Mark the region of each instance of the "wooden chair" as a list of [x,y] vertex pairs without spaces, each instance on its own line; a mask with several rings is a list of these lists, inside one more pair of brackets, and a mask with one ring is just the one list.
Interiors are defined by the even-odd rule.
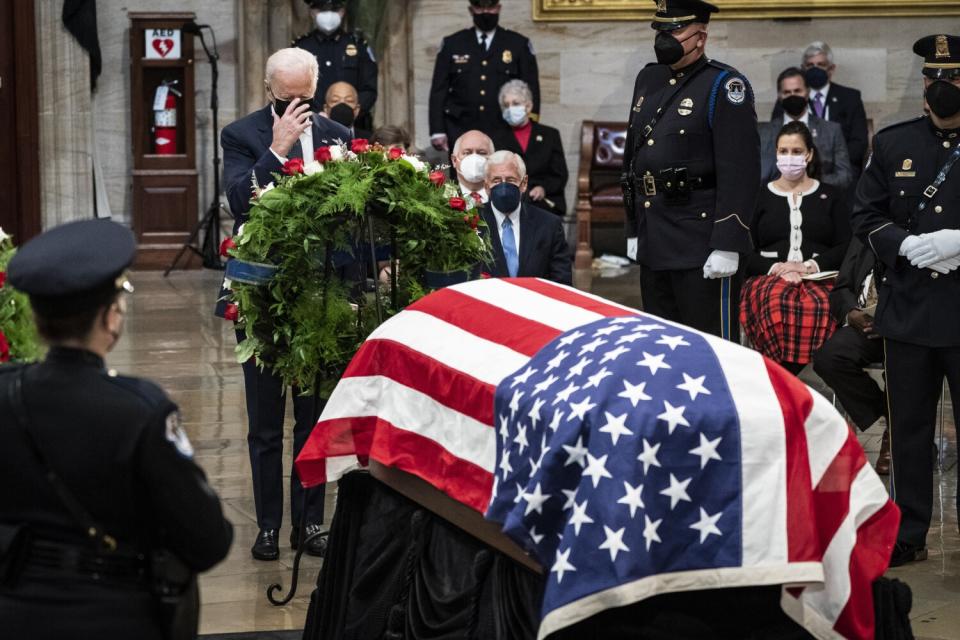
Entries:
[[[575,262],[575,268],[590,268],[594,253],[606,251],[622,253],[625,248],[622,230],[624,222],[623,193],[620,184],[626,140],[627,122],[604,122],[584,121],[582,125],[580,159],[577,181],[577,244]],[[598,229],[601,233],[595,234]]]

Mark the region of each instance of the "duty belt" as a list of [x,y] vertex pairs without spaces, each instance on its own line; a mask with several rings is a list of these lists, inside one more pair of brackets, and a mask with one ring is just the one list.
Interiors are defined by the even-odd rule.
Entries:
[[147,564],[144,555],[106,554],[97,552],[79,545],[34,539],[27,556],[26,568],[55,573],[83,577],[99,582],[124,585],[146,584]]
[[698,190],[715,188],[716,181],[714,176],[704,177],[660,178],[648,174],[640,177],[641,187],[645,196],[650,197],[657,195],[658,192],[664,192],[668,193],[680,191]]

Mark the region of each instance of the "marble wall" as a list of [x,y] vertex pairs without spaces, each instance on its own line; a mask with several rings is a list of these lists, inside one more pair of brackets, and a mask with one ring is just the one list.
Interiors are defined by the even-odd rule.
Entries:
[[[221,128],[238,117],[237,60],[237,3],[233,0],[218,0],[203,3],[189,0],[128,0],[124,2],[97,2],[99,35],[103,60],[103,70],[93,97],[93,120],[96,145],[113,219],[128,224],[132,222],[132,165],[129,28],[128,12],[155,11],[195,11],[198,23],[210,24],[215,31],[219,52],[219,124]],[[210,106],[211,78],[209,65],[198,38],[195,44],[196,125],[197,159],[200,179],[199,188],[198,216],[205,210],[212,196],[212,167],[213,137]]]
[[[920,59],[911,53],[912,44],[918,37],[945,29],[941,19],[875,19],[822,19],[795,21],[714,21],[710,26],[709,55],[740,69],[750,79],[756,92],[760,119],[768,120],[775,98],[774,80],[781,69],[798,63],[802,51],[811,40],[824,39],[834,48],[837,65],[835,80],[862,90],[868,117],[873,118],[877,127],[921,113]],[[636,72],[652,59],[653,32],[647,22],[533,23],[530,0],[504,0],[500,23],[531,38],[537,52],[541,75],[542,123],[560,128],[571,174],[575,176],[578,160],[580,128],[583,120],[626,120]],[[467,0],[412,0],[412,81],[414,85],[415,138],[420,146],[428,144],[427,106],[434,61],[441,37],[471,25]],[[573,202],[574,178],[568,186],[568,201]]]

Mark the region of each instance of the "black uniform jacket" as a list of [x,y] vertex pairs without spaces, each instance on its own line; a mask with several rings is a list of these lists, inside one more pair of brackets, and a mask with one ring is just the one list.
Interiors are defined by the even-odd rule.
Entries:
[[[842,129],[850,160],[854,173],[858,176],[866,156],[868,140],[868,131],[866,114],[860,91],[856,89],[831,82],[824,104],[828,108],[827,115],[829,121],[839,123]],[[771,121],[781,121],[783,117],[782,106],[779,101],[775,104]],[[815,113],[812,98],[816,90],[810,88],[811,112]]]
[[[627,202],[627,237],[638,237],[637,260],[653,270],[681,270],[701,267],[713,249],[745,253],[751,250],[750,225],[760,186],[760,152],[753,93],[748,81],[732,67],[702,57],[690,67],[676,71],[666,65],[650,64],[639,73],[636,80],[624,159],[625,170],[638,186],[632,211]],[[676,187],[669,170],[685,169],[688,184],[699,182],[707,188],[694,187],[687,202],[680,204],[669,203],[664,190],[667,182]],[[656,192],[642,189],[644,180],[657,180]],[[647,138],[643,132],[656,115],[658,120]]]
[[544,201],[538,201],[536,205],[557,214],[562,215],[566,213],[565,190],[569,175],[560,135],[557,129],[533,122],[526,152],[522,150],[511,128],[500,130],[493,139],[496,150],[508,150],[520,155],[524,160],[529,178],[528,189],[540,186],[544,188],[547,199],[554,203],[552,207]]
[[[566,241],[561,220],[558,216],[530,204],[522,203],[519,220],[520,236],[518,277],[537,277],[568,285],[572,285],[572,256]],[[490,234],[493,251],[493,262],[485,266],[486,271],[495,277],[509,277],[508,271],[498,230],[496,217],[489,203],[481,209],[481,214]]]
[[479,43],[476,30],[471,27],[444,38],[437,54],[429,101],[429,122],[431,134],[447,133],[451,147],[456,138],[467,130],[478,129],[490,135],[507,126],[502,119],[499,101],[499,91],[503,84],[514,79],[521,79],[528,84],[533,94],[533,113],[539,114],[540,96],[538,67],[532,44],[526,37],[518,33],[498,27],[488,48],[484,50]]
[[[224,188],[231,211],[235,217],[234,234],[246,219],[252,194],[253,177],[261,188],[274,181],[273,174],[282,172],[282,164],[271,151],[273,123],[272,104],[231,123],[221,131],[221,144],[224,162],[223,177]],[[351,141],[352,137],[348,129],[326,117],[313,116],[313,148]],[[290,152],[290,157],[302,157],[299,141]]]
[[852,310],[860,307],[860,297],[866,277],[874,270],[876,263],[876,258],[870,249],[854,237],[850,242],[846,254],[840,267],[837,279],[829,295],[830,309],[831,313],[841,325],[846,322],[847,315]]
[[357,91],[362,114],[371,114],[378,95],[378,66],[372,51],[365,40],[358,33],[347,33],[340,28],[329,36],[316,29],[294,41],[292,46],[304,49],[315,55],[318,61],[320,74],[314,99],[315,109],[319,110],[323,105],[327,89],[335,82],[349,82]]
[[[930,198],[923,193],[931,184],[960,140],[960,131],[938,130],[929,118],[923,117],[886,128],[875,136],[872,155],[858,185],[852,220],[854,233],[872,249],[878,257],[882,273],[877,289],[879,297],[875,323],[881,336],[905,342],[934,347],[960,345],[960,270],[942,276],[931,269],[916,269],[903,257],[899,256],[899,249],[906,236],[960,228],[960,167],[955,167],[946,180]],[[927,205],[923,212],[918,212],[918,205],[926,199]]]

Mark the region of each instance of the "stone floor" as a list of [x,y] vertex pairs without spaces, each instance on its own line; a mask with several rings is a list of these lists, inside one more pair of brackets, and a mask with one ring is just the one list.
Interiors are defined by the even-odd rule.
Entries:
[[[197,452],[197,461],[201,464],[224,501],[226,513],[235,526],[236,541],[227,560],[201,578],[203,603],[201,629],[202,634],[227,634],[256,631],[264,632],[302,628],[310,591],[321,561],[305,556],[300,593],[286,607],[273,607],[265,597],[266,588],[275,581],[288,588],[293,554],[284,543],[279,562],[258,562],[250,558],[249,547],[256,533],[253,502],[245,437],[245,414],[241,371],[232,354],[235,341],[231,326],[211,315],[220,276],[219,272],[175,272],[166,280],[158,273],[136,273],[132,279],[138,290],[131,302],[126,332],[116,350],[108,357],[108,365],[126,374],[148,377],[161,384],[181,407],[185,426]],[[942,457],[943,468],[933,476],[937,502],[929,538],[930,560],[888,572],[910,584],[914,592],[914,632],[919,639],[960,639],[960,538],[954,506],[957,487],[956,437],[948,402],[948,413]],[[630,306],[640,306],[636,272],[608,272],[604,274],[578,274],[576,285]],[[877,425],[860,439],[872,459],[876,456],[881,428]],[[829,397],[833,397],[809,369],[800,377]],[[326,497],[332,507],[332,488]],[[280,532],[285,542],[288,530]]]

